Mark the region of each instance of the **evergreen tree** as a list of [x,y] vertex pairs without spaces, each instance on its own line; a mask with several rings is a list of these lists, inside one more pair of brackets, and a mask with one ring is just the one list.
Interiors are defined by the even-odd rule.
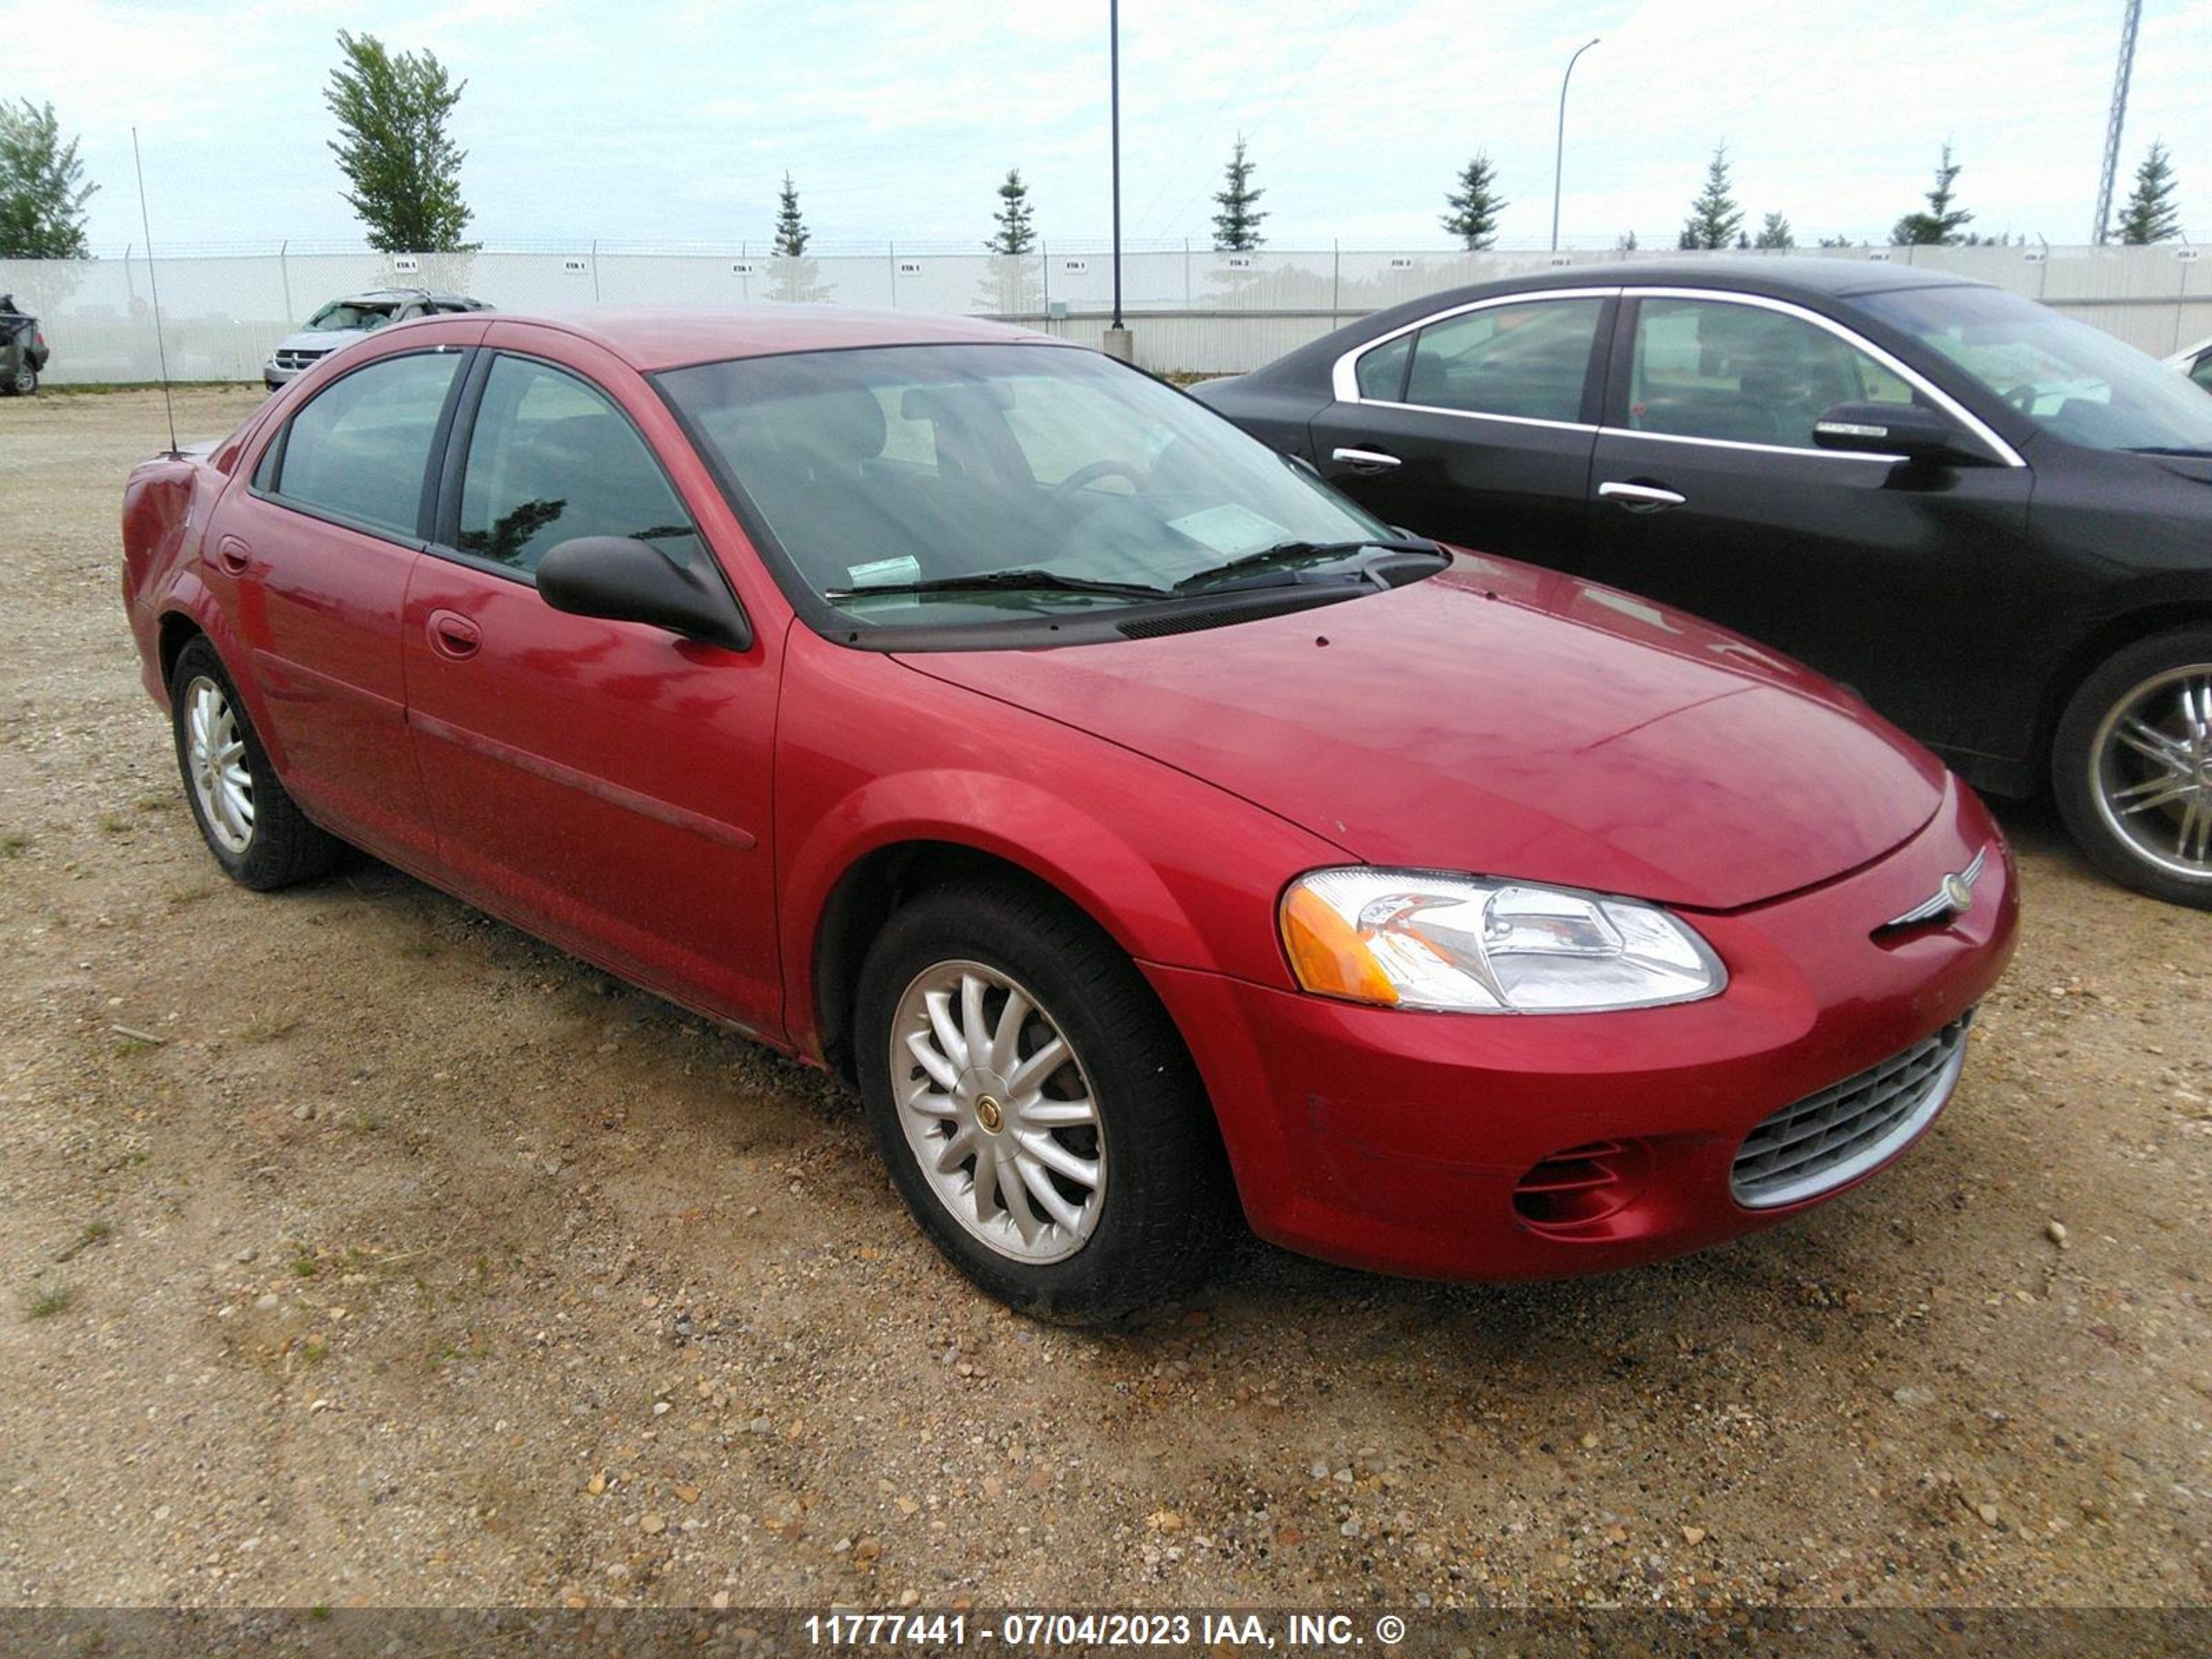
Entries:
[[1235,142],[1232,158],[1225,168],[1225,187],[1213,198],[1221,210],[1214,217],[1214,246],[1217,251],[1241,252],[1253,252],[1262,245],[1258,226],[1268,215],[1255,207],[1264,191],[1252,186],[1250,180],[1255,165],[1246,159],[1246,143],[1240,135]]
[[2133,192],[2112,228],[2119,241],[2125,245],[2142,246],[2168,240],[2179,236],[2182,228],[2173,199],[2178,185],[2164,143],[2155,140],[2136,171]]
[[325,100],[339,125],[340,138],[329,144],[349,186],[346,198],[363,221],[371,246],[385,252],[449,252],[469,247],[460,239],[472,216],[459,194],[459,168],[466,155],[447,136],[447,123],[467,82],[453,83],[434,52],[391,54],[377,37],[340,31],[337,38],[344,61],[331,72]]
[[1447,201],[1451,211],[1442,219],[1443,228],[1461,240],[1467,251],[1486,251],[1495,245],[1498,216],[1509,204],[1496,192],[1496,169],[1484,153],[1478,153],[1466,166],[1459,178],[1457,190],[1447,193]]
[[787,170],[780,191],[774,238],[773,252],[775,257],[794,258],[803,256],[810,238],[801,216],[798,193],[791,176]]
[[1705,185],[1694,199],[1678,244],[1685,250],[1716,250],[1727,248],[1740,234],[1743,215],[1732,196],[1725,142],[1716,148],[1709,165]]
[[1792,228],[1786,216],[1779,212],[1769,212],[1765,216],[1763,224],[1755,241],[1757,248],[1769,250],[1785,250],[1794,248],[1796,245]]
[[1960,232],[1975,216],[1954,206],[1954,183],[1961,167],[1952,161],[1952,145],[1947,141],[1942,147],[1934,188],[1926,193],[1928,210],[1906,215],[1897,222],[1890,235],[1893,246],[1945,246],[1959,244],[1963,239]]
[[85,204],[98,187],[84,181],[76,137],[63,144],[52,105],[35,106],[26,98],[18,108],[0,102],[0,258],[81,259],[88,256],[83,228]]
[[986,243],[987,252],[1004,255],[1017,255],[1030,252],[1035,243],[1031,210],[1028,202],[1028,187],[1021,179],[1018,170],[1011,168],[997,191],[1001,205],[994,216],[999,228]]

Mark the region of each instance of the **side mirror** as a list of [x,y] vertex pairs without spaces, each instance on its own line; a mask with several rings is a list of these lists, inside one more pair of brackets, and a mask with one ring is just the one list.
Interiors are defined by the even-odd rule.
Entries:
[[564,612],[611,620],[635,621],[663,628],[684,637],[739,651],[750,649],[754,637],[747,618],[718,580],[699,569],[681,567],[647,542],[625,538],[586,537],[562,542],[546,552],[535,571],[538,589],[547,605]]
[[1942,465],[1983,465],[1991,459],[1946,416],[1916,404],[1848,403],[1833,405],[1814,422],[1813,439],[1820,448],[1838,452],[1905,457],[1909,461]]

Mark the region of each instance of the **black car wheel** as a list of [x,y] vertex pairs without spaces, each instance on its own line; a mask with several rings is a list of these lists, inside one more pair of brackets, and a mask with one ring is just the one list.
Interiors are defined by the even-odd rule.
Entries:
[[204,638],[192,640],[179,653],[169,683],[176,750],[188,800],[209,850],[230,878],[257,891],[278,888],[321,873],[333,865],[343,845],[307,819],[283,787],[214,647]]
[[1070,1322],[1109,1319],[1170,1298],[1194,1285],[1211,1264],[1228,1184],[1211,1109],[1182,1041],[1135,966],[1094,926],[1048,893],[986,881],[962,881],[930,890],[896,911],[869,951],[858,990],[855,1027],[862,1097],[882,1154],[902,1196],[932,1242],[981,1289],[1024,1312]]
[[2212,908],[2212,628],[2196,627],[2156,635],[2121,651],[2090,675],[2072,697],[2057,731],[2053,756],[2054,793],[2068,827],[2094,863],[2117,880],[2165,901]]
[[20,363],[6,382],[8,392],[15,396],[27,396],[35,393],[39,382],[38,372],[27,361]]

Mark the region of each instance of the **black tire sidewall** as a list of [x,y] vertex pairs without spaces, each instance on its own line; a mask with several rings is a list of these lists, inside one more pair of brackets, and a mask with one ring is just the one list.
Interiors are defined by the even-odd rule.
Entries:
[[2051,757],[2052,797],[2069,832],[2096,868],[2118,883],[2161,900],[2192,908],[2212,908],[2212,879],[2196,882],[2151,866],[2105,822],[2097,800],[2092,748],[2098,729],[2117,702],[2142,683],[2167,669],[2196,663],[2212,665],[2212,626],[2195,626],[2170,631],[2136,642],[2115,653],[2087,677],[2069,700],[2054,738]]
[[[854,1040],[862,1098],[883,1158],[901,1195],[930,1239],[981,1289],[1027,1314],[1073,1322],[1115,1317],[1179,1295],[1203,1273],[1223,1185],[1218,1139],[1208,1104],[1180,1039],[1130,960],[1101,932],[1042,896],[967,883],[926,893],[895,913],[870,951],[857,991]],[[933,964],[959,958],[981,962],[1019,981],[1048,1013],[1080,1058],[1097,1103],[1108,1176],[1103,1211],[1091,1238],[1079,1251],[1059,1261],[1033,1264],[1000,1255],[975,1237],[945,1208],[908,1143],[894,1096],[888,1040],[900,999],[915,977]]]

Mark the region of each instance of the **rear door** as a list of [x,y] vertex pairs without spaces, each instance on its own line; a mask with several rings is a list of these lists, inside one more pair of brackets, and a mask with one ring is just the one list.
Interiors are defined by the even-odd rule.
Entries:
[[1310,422],[1315,459],[1330,482],[1391,524],[1478,550],[1559,566],[1579,556],[1614,290],[1577,289],[1498,297],[1440,313],[1364,345],[1335,366],[1335,399]]
[[[771,762],[781,641],[763,639],[744,653],[683,640],[656,626],[562,614],[540,599],[533,571],[548,550],[575,537],[641,538],[676,562],[715,566],[700,525],[714,504],[684,498],[653,447],[685,441],[632,371],[561,336],[501,325],[477,362],[447,455],[435,538],[413,573],[402,630],[414,749],[452,877],[488,905],[632,977],[764,1033],[781,1030],[781,1004],[769,845]],[[550,362],[523,349],[541,341],[576,362]]]
[[204,580],[225,605],[252,660],[241,665],[262,694],[261,718],[286,786],[318,821],[396,857],[426,856],[435,848],[405,724],[399,628],[408,580],[426,534],[429,467],[458,398],[466,349],[451,344],[378,357],[328,383],[292,414],[256,457],[247,489],[228,491],[203,540]]
[[[1938,747],[1972,748],[1977,685],[1990,666],[1988,633],[1973,626],[1989,586],[2023,562],[2031,474],[2014,453],[1910,369],[1832,320],[1786,302],[1688,289],[1631,294],[1620,317],[1604,424],[1596,444],[1585,573],[1738,629],[1851,685],[1889,718]],[[1949,413],[1985,452],[1988,465],[1935,467],[1817,448],[1813,423],[1838,402],[1918,402]]]

